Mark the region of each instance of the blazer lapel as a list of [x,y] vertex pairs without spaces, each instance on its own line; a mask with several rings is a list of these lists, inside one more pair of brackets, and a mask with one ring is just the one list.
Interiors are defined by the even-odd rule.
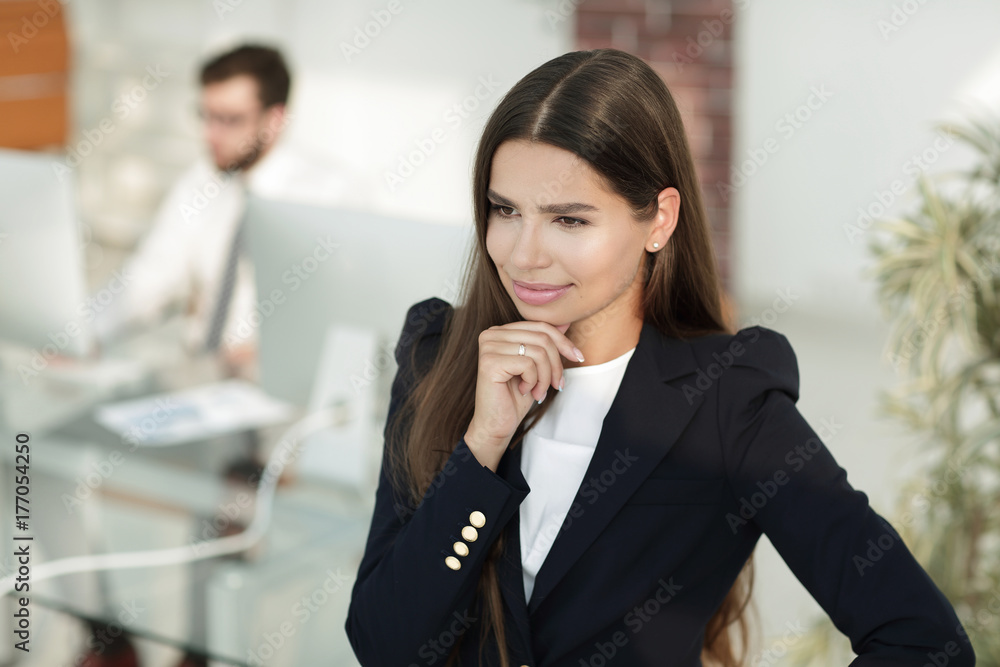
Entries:
[[[524,589],[519,536],[519,511],[513,514],[505,529],[505,545],[497,566],[498,578],[502,595],[514,621],[514,631],[520,637],[522,645],[530,656],[531,650],[531,635]],[[521,448],[517,447],[507,451],[498,464],[497,473],[505,479],[515,484],[528,486],[520,470]]]
[[[703,401],[699,393],[690,401],[682,391],[667,384],[668,380],[697,371],[697,364],[688,342],[665,336],[650,323],[645,322],[636,348],[626,367],[621,384],[605,418],[593,456],[572,504],[583,509],[579,516],[567,515],[536,577],[530,600],[525,602],[519,544],[519,513],[515,513],[508,525],[507,544],[498,572],[504,597],[514,614],[519,632],[526,643],[531,638],[528,618],[617,513],[630,496],[671,449]],[[497,471],[506,479],[527,485],[520,471],[520,446],[503,457]],[[600,487],[598,498],[594,499],[595,487],[588,480],[600,480],[602,474],[615,476],[613,483]],[[624,472],[617,472],[627,462]]]

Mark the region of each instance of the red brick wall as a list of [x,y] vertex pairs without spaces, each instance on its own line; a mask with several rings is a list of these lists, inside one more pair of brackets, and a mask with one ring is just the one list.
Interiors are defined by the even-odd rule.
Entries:
[[702,187],[724,284],[728,292],[730,285],[730,239],[729,202],[718,193],[717,183],[728,181],[730,165],[732,96],[732,54],[731,41],[733,22],[738,19],[730,0],[583,0],[576,8],[576,40],[578,49],[613,48],[623,50],[643,58],[662,76],[679,106],[688,135]]

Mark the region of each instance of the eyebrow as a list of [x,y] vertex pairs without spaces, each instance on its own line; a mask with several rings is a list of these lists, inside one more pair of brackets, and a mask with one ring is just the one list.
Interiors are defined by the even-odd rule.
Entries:
[[[576,202],[566,203],[550,204],[539,207],[539,212],[549,214],[565,215],[574,213],[585,212],[595,212],[600,210],[593,205]],[[503,206],[508,206],[514,208],[518,208],[512,201],[500,195],[491,189],[488,189],[487,195],[497,203]]]

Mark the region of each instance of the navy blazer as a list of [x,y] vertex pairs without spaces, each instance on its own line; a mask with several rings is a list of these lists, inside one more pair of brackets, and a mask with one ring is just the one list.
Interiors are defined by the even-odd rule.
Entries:
[[[520,447],[506,450],[495,473],[479,463],[462,438],[416,509],[396,496],[386,476],[384,457],[367,543],[352,591],[345,629],[356,656],[364,667],[443,665],[449,649],[462,634],[461,666],[498,664],[495,641],[485,642],[480,663],[481,600],[475,593],[485,553],[503,530],[507,546],[498,567],[513,664],[542,667],[699,665],[705,628],[764,532],[790,568],[859,654],[850,665],[974,666],[974,652],[954,610],[887,521],[875,512],[795,406],[799,385],[796,356],[784,335],[760,326],[685,340],[665,336],[647,321],[608,413],[582,484],[536,578],[530,601],[524,598],[519,539],[519,506],[530,491],[520,470]],[[390,420],[415,377],[433,356],[452,306],[435,296],[410,307],[395,353],[399,368],[391,389]],[[412,344],[418,344],[417,370],[408,366]]]

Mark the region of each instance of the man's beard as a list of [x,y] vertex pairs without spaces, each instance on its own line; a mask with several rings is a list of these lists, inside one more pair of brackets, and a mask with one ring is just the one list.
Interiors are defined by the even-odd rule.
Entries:
[[251,150],[240,157],[231,161],[226,166],[218,166],[222,170],[230,173],[234,173],[246,170],[258,162],[265,148],[259,138],[257,138]]

